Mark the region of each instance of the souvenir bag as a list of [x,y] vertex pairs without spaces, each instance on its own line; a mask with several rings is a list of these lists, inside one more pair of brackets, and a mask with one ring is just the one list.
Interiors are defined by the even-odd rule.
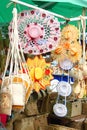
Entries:
[[2,114],[11,115],[12,105],[12,95],[10,91],[9,92],[9,87],[5,87],[7,88],[3,88],[6,90],[1,90],[0,95],[0,113]]
[[[4,80],[6,72],[7,64],[6,62],[6,64],[5,71],[3,75],[1,87],[0,94],[0,113],[2,114],[11,115],[12,105],[12,89],[10,88],[8,88],[10,87],[5,85],[4,87]],[[8,50],[7,61],[8,61],[10,57],[10,49]]]
[[[7,55],[7,60],[4,74],[3,79],[2,91],[5,87],[7,87],[11,90],[12,98],[12,109],[15,110],[15,109],[22,110],[24,109],[25,103],[27,103],[29,97],[32,90],[31,91],[30,83],[30,79],[29,74],[25,60],[21,47],[20,46],[20,51],[19,53],[18,40],[17,23],[17,11],[15,7],[13,10],[13,17],[12,32],[10,44],[9,51],[10,49],[8,56]],[[10,67],[9,72],[9,76],[7,77],[5,77],[6,71],[8,67],[9,64]],[[25,63],[26,66],[23,66],[22,63]],[[24,73],[23,74],[23,69],[26,72]]]
[[[29,73],[26,62],[25,61],[25,60],[22,49],[21,48],[20,46],[20,51],[19,53],[18,38],[18,31],[16,25],[17,27],[17,11],[18,10],[14,9],[14,16],[15,14],[14,19],[13,25],[14,23],[13,31],[15,35],[16,38],[17,36],[17,41],[15,41],[15,38],[13,38],[14,42],[14,44],[16,43],[16,46],[14,46],[13,50],[15,54],[15,57],[13,54],[13,60],[14,64],[13,69],[14,69],[14,73],[12,81],[12,86],[14,97],[13,104],[13,106],[15,109],[17,105],[18,107],[16,108],[21,108],[20,107],[25,105],[25,102],[26,104],[31,93],[32,89],[30,85],[31,80],[30,82],[30,80]],[[18,102],[18,97],[20,97],[21,101],[19,100]],[[24,74],[23,72],[24,69]],[[15,97],[16,94],[16,99]],[[17,87],[16,85],[17,83]]]
[[[39,10],[25,10],[27,11],[22,11],[22,12],[18,14],[17,19],[18,28],[19,42],[19,46],[21,46],[25,54],[26,53],[34,55],[39,55],[44,53],[49,52],[55,49],[56,48],[60,38],[60,24],[57,19],[53,16],[48,14],[49,13],[45,13]],[[11,21],[9,28],[9,37],[12,33],[12,23]],[[11,38],[10,36],[10,40],[11,42]]]

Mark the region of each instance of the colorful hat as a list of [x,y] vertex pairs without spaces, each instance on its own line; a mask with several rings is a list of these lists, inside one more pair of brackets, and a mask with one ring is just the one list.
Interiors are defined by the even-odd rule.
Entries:
[[[52,51],[53,50],[57,47],[57,44],[60,38],[60,25],[57,18],[55,18],[55,17],[48,14],[44,12],[42,12],[39,10],[27,10],[25,11],[24,11],[18,14],[18,22],[17,20],[18,27],[19,43],[19,47],[20,45],[23,49],[24,53],[28,53],[30,54],[37,55]],[[12,23],[11,21],[9,28],[9,37],[11,41],[11,36],[10,38],[12,31]]]
[[34,59],[33,59],[28,58],[27,60],[27,64],[29,69],[31,80],[32,78],[33,84],[31,85],[35,86],[32,88],[37,92],[42,89],[44,89],[42,90],[46,89],[46,87],[50,85],[50,80],[54,79],[53,78],[52,74],[52,70],[50,66],[51,66],[50,63],[46,63],[45,61],[46,60],[41,57],[36,56]]

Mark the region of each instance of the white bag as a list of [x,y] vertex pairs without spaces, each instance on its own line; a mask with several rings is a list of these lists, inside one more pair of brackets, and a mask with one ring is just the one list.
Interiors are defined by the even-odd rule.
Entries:
[[[18,42],[19,42],[18,38],[17,21],[17,10],[15,7],[13,10],[13,18],[12,29],[12,33],[11,37],[12,41],[10,41],[9,49],[6,62],[5,70],[3,76],[2,84],[1,88],[2,92],[6,86],[7,87],[11,90],[12,100],[12,107],[17,108],[20,110],[22,110],[23,107],[24,109],[25,103],[27,103],[29,97],[32,90],[31,88],[30,90],[30,79],[28,69],[21,47],[20,46],[20,51],[19,49]],[[9,65],[9,74],[7,78],[6,77],[6,72],[8,68]],[[25,63],[25,67],[21,65],[24,63]],[[25,70],[25,74],[23,73],[23,69]],[[19,79],[21,80],[18,80]]]

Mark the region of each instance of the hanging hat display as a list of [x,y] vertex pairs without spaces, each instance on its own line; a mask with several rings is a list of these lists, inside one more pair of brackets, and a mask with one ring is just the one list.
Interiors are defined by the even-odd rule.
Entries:
[[70,45],[70,49],[68,53],[69,57],[69,58],[73,63],[78,62],[80,61],[82,54],[82,46],[78,43],[80,42],[74,42],[74,43]]
[[[52,51],[53,50],[57,47],[58,44],[57,44],[60,38],[60,25],[58,21],[58,19],[53,16],[52,16],[47,13],[42,12],[39,10],[28,10],[24,11],[18,14],[17,25],[18,23],[18,27],[19,43],[19,47],[20,45],[23,49],[24,53],[33,54],[33,55],[37,55]],[[12,21],[9,26],[9,37],[11,41],[11,36],[10,38],[12,31]]]
[[53,111],[56,116],[62,117],[66,116],[67,112],[67,108],[66,105],[60,103],[56,103],[53,107]]
[[64,100],[60,100],[60,95],[59,93],[56,101],[56,102],[53,106],[53,111],[56,116],[63,117],[67,115],[68,109],[67,111],[66,100],[66,95]]
[[60,62],[60,67],[64,70],[69,70],[73,67],[73,63],[68,59],[64,59],[64,60]]
[[50,80],[54,79],[53,78],[52,74],[52,70],[50,66],[52,65],[50,63],[46,63],[44,58],[36,56],[34,59],[30,59],[30,58],[27,59],[27,63],[29,70],[31,78],[33,82],[33,86],[35,87],[33,87],[36,92],[37,92],[42,89],[46,89],[46,87],[50,85]]
[[73,41],[69,41],[63,40],[61,39],[59,44],[57,48],[53,51],[51,55],[52,55],[53,59],[55,59],[59,61],[60,62],[65,60],[66,59],[71,59],[69,60],[73,63],[80,61],[82,54],[82,46],[79,44],[80,43],[76,41],[76,40],[72,42]]
[[52,55],[55,60],[56,58],[59,62],[63,61],[62,62],[66,59],[70,59],[71,62],[74,63],[78,62],[81,58],[82,54],[82,48],[81,44],[77,41],[79,37],[79,32],[77,28],[78,27],[76,27],[73,25],[69,25],[71,24],[67,25],[62,29],[60,42],[59,43],[56,49],[54,50]]
[[71,86],[68,82],[64,81],[60,81],[57,87],[59,95],[64,96],[69,96],[70,95],[72,91],[72,87]]
[[58,60],[58,62],[59,62],[65,59],[67,56],[65,48],[63,48],[63,47],[60,42],[59,44],[55,50],[51,52],[51,55],[54,60]]
[[72,41],[77,40],[79,37],[79,31],[77,27],[73,25],[68,24],[68,25],[65,26],[62,30],[61,34],[61,38],[64,39]]

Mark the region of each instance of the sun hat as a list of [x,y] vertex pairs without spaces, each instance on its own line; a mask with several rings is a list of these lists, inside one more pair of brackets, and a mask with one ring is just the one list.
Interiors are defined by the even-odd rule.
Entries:
[[69,60],[73,63],[79,62],[81,58],[82,54],[82,47],[80,43],[75,40],[74,42],[70,41],[62,40],[60,40],[59,44],[55,50],[53,51],[51,55],[52,55],[53,59],[55,59],[59,61],[60,62],[66,59],[71,59]]
[[68,82],[64,81],[60,81],[57,87],[58,93],[59,95],[64,96],[69,96],[70,95],[72,91],[72,87],[71,86]]
[[59,62],[63,60],[67,57],[66,50],[67,49],[63,48],[62,44],[61,43],[60,41],[56,49],[51,52],[51,57],[52,55],[53,60],[57,60]]
[[67,112],[67,109],[66,105],[60,103],[56,103],[53,107],[53,110],[54,114],[60,117],[62,117],[66,116]]
[[69,24],[67,24],[62,30],[61,34],[61,38],[64,39],[73,41],[78,39],[79,37],[79,31],[77,27],[73,25]]
[[68,53],[70,59],[73,63],[78,62],[79,62],[82,56],[82,47],[80,43],[76,41],[74,43],[70,45],[70,49]]
[[[60,22],[59,24],[58,19],[53,16],[48,14],[49,13],[42,12],[39,10],[28,10],[24,11],[18,14],[17,24],[18,26],[19,43],[19,47],[21,46],[23,49],[24,53],[33,54],[33,55],[37,55],[52,51],[53,50],[57,47],[58,42],[60,38]],[[11,42],[11,36],[10,38],[12,31],[12,20],[9,26],[9,36]]]
[[64,70],[69,70],[73,67],[73,63],[68,59],[65,59],[59,63],[60,67]]
[[51,91],[53,92],[57,92],[57,86],[59,82],[57,79],[53,79],[52,81],[51,79],[51,85],[49,86]]

